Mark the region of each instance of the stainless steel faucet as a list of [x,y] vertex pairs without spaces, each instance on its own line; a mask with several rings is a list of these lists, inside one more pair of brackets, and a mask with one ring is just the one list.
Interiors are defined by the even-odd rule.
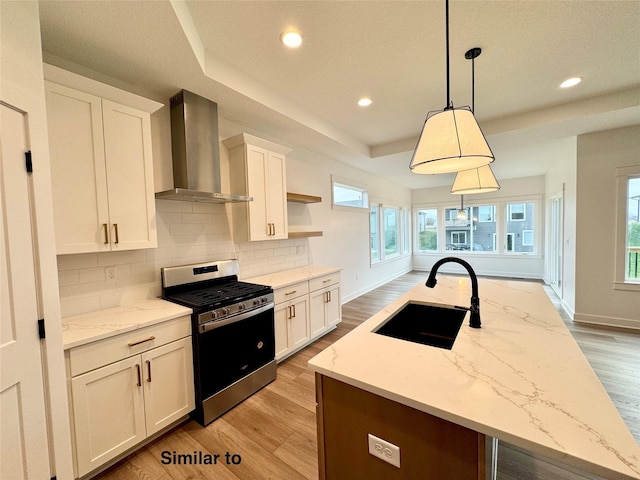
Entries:
[[472,287],[472,292],[470,308],[469,307],[470,315],[469,326],[476,328],[481,328],[480,309],[480,305],[478,293],[478,284],[477,277],[473,269],[469,263],[457,257],[445,257],[435,263],[431,270],[425,285],[430,288],[434,288],[437,282],[435,277],[440,266],[446,263],[453,262],[462,265],[468,272],[471,279]]

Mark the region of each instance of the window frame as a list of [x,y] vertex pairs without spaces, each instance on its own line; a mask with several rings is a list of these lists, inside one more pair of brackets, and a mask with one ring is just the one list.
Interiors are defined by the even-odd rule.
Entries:
[[626,277],[627,267],[627,246],[628,224],[628,196],[629,180],[636,178],[640,178],[640,165],[632,165],[634,166],[620,167],[616,168],[616,179],[617,187],[616,194],[617,198],[615,220],[616,218],[615,256],[614,275],[613,289],[622,290],[640,291],[640,281],[631,280]]
[[[409,214],[403,215],[403,211],[410,212],[410,208],[396,204],[372,199],[370,202],[369,212],[369,232],[370,244],[369,251],[370,265],[372,266],[389,261],[393,261],[401,257],[408,257],[411,253],[410,243],[411,233],[411,223]],[[389,254],[386,253],[385,242],[386,234],[384,218],[385,209],[392,209],[396,211],[396,238],[397,252]],[[372,209],[376,209],[377,246],[378,258],[373,258],[373,241],[371,227],[372,223],[371,219]],[[406,241],[406,247],[403,245]]]
[[[543,213],[542,206],[543,194],[528,195],[493,198],[484,198],[475,203],[470,202],[465,204],[465,208],[474,218],[466,220],[470,223],[465,227],[457,217],[453,220],[455,214],[446,210],[457,211],[458,207],[452,201],[414,204],[412,220],[417,228],[420,224],[419,215],[421,211],[435,210],[437,219],[436,231],[437,245],[437,250],[420,250],[420,233],[416,227],[413,232],[413,255],[420,255],[449,254],[451,249],[446,246],[451,246],[449,233],[456,230],[456,221],[460,230],[473,230],[474,235],[467,235],[471,249],[458,252],[463,255],[469,255],[511,257],[527,256],[533,258],[543,258]],[[527,230],[533,230],[533,245],[524,245],[529,247],[533,247],[531,252],[515,251],[516,234],[519,230],[514,224],[509,229],[510,215],[508,204],[520,204],[524,206],[524,212],[523,219],[516,219],[512,222],[531,221],[531,226],[527,226]],[[487,238],[486,242],[479,242],[487,248],[483,250],[474,250],[476,225],[495,223],[495,231],[485,232],[491,234],[491,238]],[[494,221],[479,221],[480,217],[480,207],[494,207]],[[507,251],[507,233],[513,233],[513,251]],[[533,217],[527,214],[527,204],[533,204]]]
[[[358,182],[338,176],[331,175],[331,201],[332,209],[336,210],[353,211],[369,211],[370,207],[370,200],[367,186]],[[340,203],[336,203],[335,196],[335,189],[336,185],[345,189],[360,192],[362,195],[362,205],[349,205]]]

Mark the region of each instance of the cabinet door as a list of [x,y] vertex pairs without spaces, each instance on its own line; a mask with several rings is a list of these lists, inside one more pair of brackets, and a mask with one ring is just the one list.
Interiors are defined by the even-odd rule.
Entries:
[[75,429],[78,475],[82,476],[132,447],[145,438],[144,405],[142,383],[142,368],[140,356],[135,356],[72,378],[73,417]]
[[327,298],[327,292],[323,289],[310,293],[310,310],[309,314],[311,335],[312,338],[322,334],[326,328],[326,321],[325,306]]
[[288,327],[289,303],[275,305],[274,313],[275,329],[275,355],[277,360],[278,360],[288,353],[289,349],[288,341],[289,337]]
[[270,223],[267,212],[267,198],[268,152],[262,148],[246,145],[248,194],[253,197],[253,201],[249,203],[249,240],[254,241],[267,240],[272,239],[268,223]]
[[289,347],[295,349],[307,343],[310,339],[308,317],[308,296],[303,296],[291,301],[291,306],[289,312]]
[[288,222],[286,192],[286,174],[285,159],[284,155],[278,154],[273,152],[269,152],[268,158],[267,175],[267,221],[272,224],[272,232],[271,239],[284,239],[288,238]]
[[104,144],[106,161],[111,245],[113,250],[125,250],[157,247],[157,238],[155,220],[155,207],[151,145],[150,117],[148,113],[102,99],[104,134]]
[[339,284],[328,288],[328,295],[329,301],[325,304],[326,320],[326,324],[328,328],[335,325],[341,321],[341,311],[340,288]]
[[146,429],[147,436],[152,435],[192,411],[195,405],[194,397],[193,364],[191,338],[187,337],[146,352],[141,355],[143,371]]
[[93,252],[109,250],[110,246],[103,226],[110,224],[107,200],[103,129],[100,98],[45,81],[46,102],[50,152],[56,246],[57,254]]

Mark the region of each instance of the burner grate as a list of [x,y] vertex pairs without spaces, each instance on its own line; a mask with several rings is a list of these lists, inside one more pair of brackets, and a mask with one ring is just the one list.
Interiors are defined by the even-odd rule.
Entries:
[[231,282],[233,283],[221,284],[187,291],[168,296],[167,298],[197,308],[212,305],[221,305],[241,301],[248,297],[257,296],[269,288],[262,285],[240,282]]

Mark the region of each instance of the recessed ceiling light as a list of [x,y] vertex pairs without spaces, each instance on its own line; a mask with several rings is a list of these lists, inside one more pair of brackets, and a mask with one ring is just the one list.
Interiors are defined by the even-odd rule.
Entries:
[[372,104],[372,100],[370,98],[364,97],[357,101],[357,104],[362,107],[366,107]]
[[561,89],[562,88],[569,88],[574,86],[580,83],[583,80],[579,77],[573,77],[566,80],[560,84]]
[[280,38],[281,38],[282,43],[286,46],[290,48],[296,48],[300,46],[302,42],[302,37],[298,32],[292,31],[287,31],[282,33]]

